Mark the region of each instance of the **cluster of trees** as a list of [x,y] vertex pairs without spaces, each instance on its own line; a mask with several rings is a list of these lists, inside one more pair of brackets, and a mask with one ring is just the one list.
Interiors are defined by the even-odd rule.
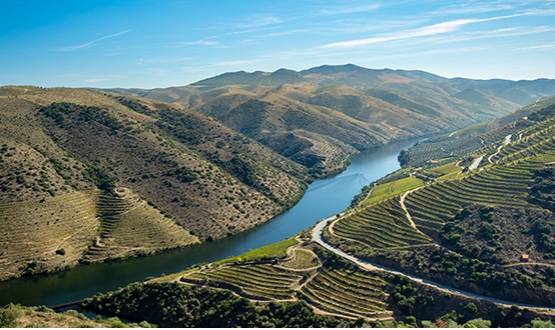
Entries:
[[272,302],[262,305],[257,305],[226,290],[215,290],[210,288],[194,287],[187,286],[176,283],[148,283],[144,284],[134,283],[120,290],[106,294],[97,294],[93,297],[85,301],[83,307],[98,312],[122,316],[136,321],[145,320],[163,327],[301,327],[305,328],[314,327],[345,327],[361,325],[361,322],[344,320],[328,316],[317,315],[310,306],[303,302],[280,303]]
[[109,115],[107,111],[98,107],[92,106],[86,106],[64,102],[56,102],[39,109],[39,113],[40,113],[52,121],[58,126],[62,128],[67,128],[71,126],[71,122],[74,121],[89,122],[94,121],[108,127],[113,130],[118,130],[124,126],[115,118]]
[[536,204],[551,211],[555,211],[555,168],[551,167],[546,167],[535,172],[535,183],[531,186],[529,199],[531,202]]

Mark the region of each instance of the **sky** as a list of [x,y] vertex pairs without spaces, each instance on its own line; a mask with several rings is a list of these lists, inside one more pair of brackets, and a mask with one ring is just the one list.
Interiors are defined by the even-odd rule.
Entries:
[[346,0],[240,0],[70,0],[1,0],[0,8],[0,85],[33,85],[45,87],[98,87],[153,88],[185,85],[224,73],[244,70],[272,72],[281,68],[301,70],[322,65],[340,65],[349,63],[372,69],[391,69],[422,70],[449,78],[460,77],[479,79],[497,78],[515,80],[545,78],[555,78],[555,0],[479,1],[394,0],[390,1]]

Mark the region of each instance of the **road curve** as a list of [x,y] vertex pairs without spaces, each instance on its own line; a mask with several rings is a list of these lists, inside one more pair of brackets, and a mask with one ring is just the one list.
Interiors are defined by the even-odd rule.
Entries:
[[319,244],[326,249],[354,263],[363,268],[373,270],[378,270],[394,274],[402,275],[422,284],[453,294],[482,300],[504,305],[508,306],[515,305],[519,307],[525,308],[542,309],[555,311],[553,307],[540,306],[502,300],[480,295],[474,293],[468,292],[447,286],[428,280],[417,277],[413,275],[402,272],[357,258],[331,246],[323,240],[322,235],[324,229],[329,222],[336,219],[338,217],[334,215],[317,223],[312,232],[312,240]]

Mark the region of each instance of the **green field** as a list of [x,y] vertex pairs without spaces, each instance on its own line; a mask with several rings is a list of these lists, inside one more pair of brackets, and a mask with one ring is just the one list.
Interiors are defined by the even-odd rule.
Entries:
[[408,177],[394,181],[378,185],[372,189],[369,198],[363,201],[361,205],[363,207],[371,205],[379,202],[387,198],[393,197],[399,195],[403,193],[421,186],[425,183],[421,180],[414,177]]
[[218,261],[212,264],[215,266],[226,263],[246,261],[258,259],[275,258],[282,258],[286,256],[288,248],[295,245],[300,242],[294,238],[290,238],[290,239],[267,245],[261,247],[244,253],[238,256],[231,257]]

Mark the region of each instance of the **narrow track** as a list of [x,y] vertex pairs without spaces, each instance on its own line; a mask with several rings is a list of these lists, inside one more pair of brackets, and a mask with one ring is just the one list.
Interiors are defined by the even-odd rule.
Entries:
[[551,307],[526,304],[498,299],[480,295],[444,285],[428,280],[417,277],[413,275],[402,272],[357,258],[331,246],[323,240],[322,235],[324,229],[330,220],[335,220],[338,216],[333,216],[319,222],[314,228],[312,232],[312,240],[319,244],[326,249],[352,262],[365,269],[382,271],[394,274],[402,275],[422,284],[453,294],[457,295],[491,302],[507,306],[515,305],[519,307],[526,308],[541,309],[555,311],[555,308]]

